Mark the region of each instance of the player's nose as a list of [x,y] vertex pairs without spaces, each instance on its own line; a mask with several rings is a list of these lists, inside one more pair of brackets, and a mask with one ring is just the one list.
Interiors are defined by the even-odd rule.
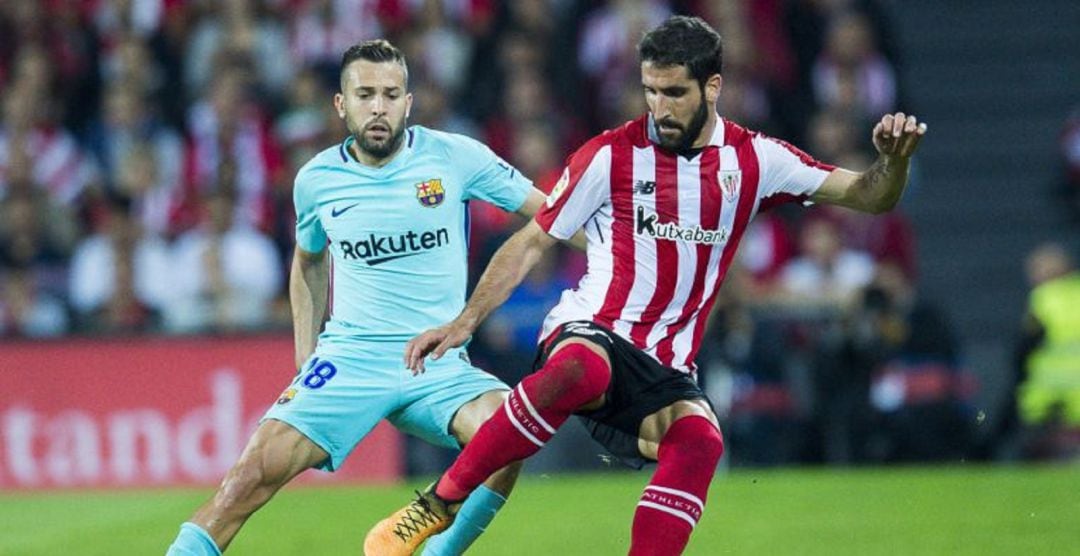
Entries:
[[659,121],[670,119],[672,117],[671,104],[665,96],[661,95],[657,95],[654,105],[654,118]]
[[371,108],[372,114],[376,115],[380,115],[385,114],[386,110],[386,105],[384,100],[381,96],[377,96],[371,103]]

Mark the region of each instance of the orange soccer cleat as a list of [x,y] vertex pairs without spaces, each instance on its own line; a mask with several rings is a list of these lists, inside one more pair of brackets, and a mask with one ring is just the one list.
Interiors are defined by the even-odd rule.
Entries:
[[364,556],[412,556],[427,539],[449,528],[453,521],[456,509],[434,494],[434,483],[423,492],[417,492],[417,498],[408,505],[376,524],[367,534],[364,544]]

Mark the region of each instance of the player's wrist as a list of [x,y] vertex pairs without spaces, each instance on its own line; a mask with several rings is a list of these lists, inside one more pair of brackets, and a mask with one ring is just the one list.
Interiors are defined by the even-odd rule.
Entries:
[[886,167],[887,168],[897,168],[909,165],[911,157],[893,153],[883,153],[879,153],[879,158]]
[[478,327],[481,320],[480,316],[473,311],[466,309],[455,319],[454,324],[455,327],[471,335]]

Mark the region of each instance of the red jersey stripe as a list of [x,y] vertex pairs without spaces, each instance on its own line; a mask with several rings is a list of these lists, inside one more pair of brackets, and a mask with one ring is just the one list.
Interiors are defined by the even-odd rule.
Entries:
[[[647,338],[663,311],[673,299],[677,281],[679,264],[678,247],[673,239],[654,239],[656,250],[656,263],[652,269],[655,274],[655,288],[649,302],[638,320],[631,328],[631,338],[634,344],[643,349],[647,347]],[[679,225],[679,213],[678,200],[679,194],[677,156],[654,146],[655,160],[656,186],[655,198],[659,224],[671,223]]]
[[612,230],[612,244],[613,274],[602,305],[594,318],[597,323],[610,329],[620,317],[628,299],[635,280],[635,249],[633,203],[633,146],[627,141],[616,141],[612,146],[610,181],[613,217]]

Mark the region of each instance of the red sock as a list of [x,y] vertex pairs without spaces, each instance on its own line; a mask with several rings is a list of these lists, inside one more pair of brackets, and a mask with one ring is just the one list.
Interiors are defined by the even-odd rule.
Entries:
[[664,556],[681,554],[704,508],[708,488],[723,450],[723,441],[719,430],[706,417],[692,416],[675,420],[660,442],[658,453],[658,465],[651,481],[642,494],[633,520],[630,556]]
[[511,393],[501,409],[483,424],[436,486],[436,494],[446,500],[462,500],[493,473],[511,462],[524,459],[539,451],[574,411],[603,395],[610,381],[610,368],[604,358],[579,342],[560,348],[539,371],[525,378]]

